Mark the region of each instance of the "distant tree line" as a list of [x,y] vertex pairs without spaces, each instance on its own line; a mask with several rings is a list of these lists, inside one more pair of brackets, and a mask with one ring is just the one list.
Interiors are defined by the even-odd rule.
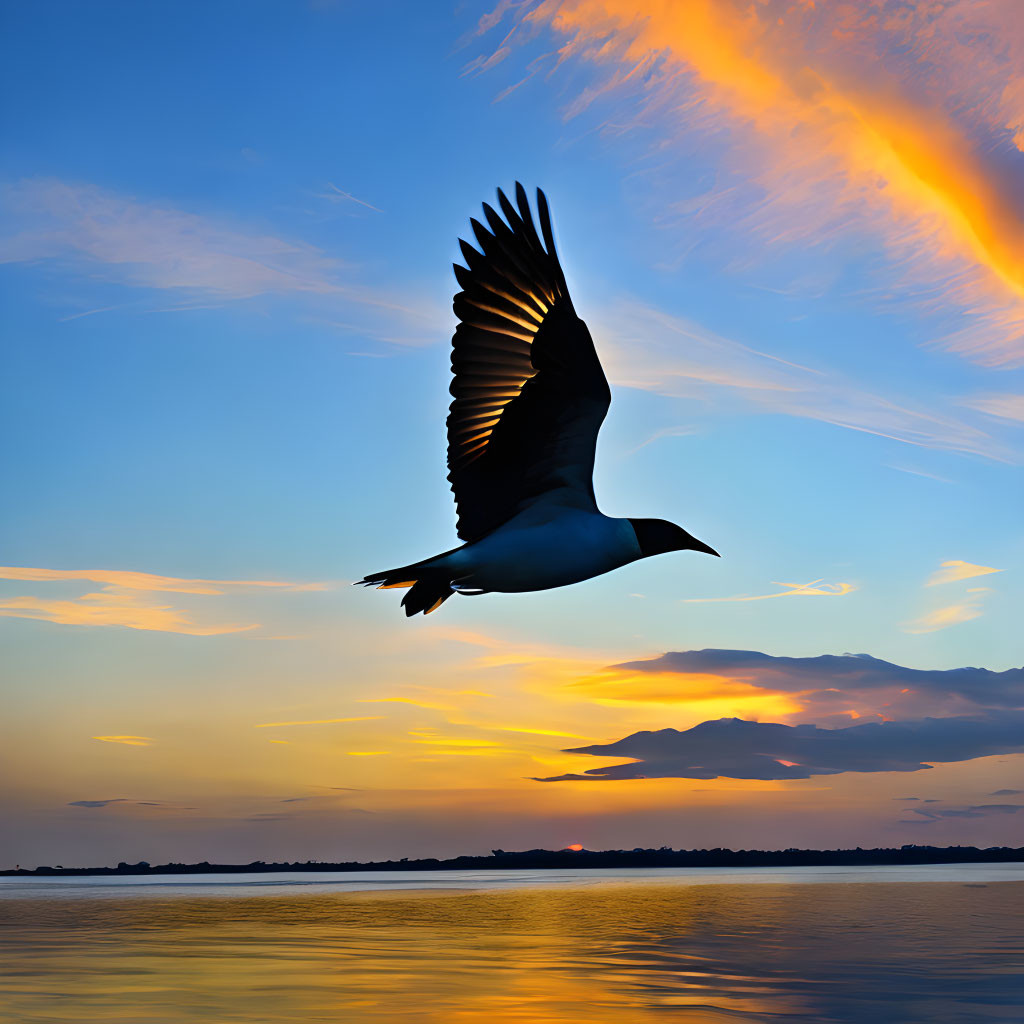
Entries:
[[788,849],[784,850],[734,850],[720,848],[687,851],[668,848],[596,851],[582,850],[533,850],[517,852],[493,850],[490,856],[462,856],[446,859],[428,858],[362,862],[353,861],[253,862],[246,864],[222,864],[209,862],[153,864],[142,860],[134,864],[121,861],[116,867],[72,868],[48,866],[0,871],[0,876],[153,875],[223,873],[405,871],[493,869],[701,868],[846,866],[1024,862],[1024,848],[996,847],[981,849],[971,846],[938,847],[909,844],[896,848],[825,850]]

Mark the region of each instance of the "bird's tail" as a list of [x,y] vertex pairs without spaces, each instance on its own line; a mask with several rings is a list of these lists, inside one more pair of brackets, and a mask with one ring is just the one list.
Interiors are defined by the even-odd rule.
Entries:
[[408,617],[421,612],[426,615],[436,610],[455,592],[447,573],[426,567],[425,562],[369,575],[357,582],[365,586],[374,586],[378,589],[409,588],[401,603]]

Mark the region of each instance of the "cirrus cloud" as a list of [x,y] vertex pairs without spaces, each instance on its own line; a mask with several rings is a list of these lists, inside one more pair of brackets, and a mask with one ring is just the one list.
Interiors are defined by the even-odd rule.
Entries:
[[133,597],[101,592],[85,594],[73,600],[60,600],[22,596],[0,601],[0,616],[18,618],[34,619],[62,625],[89,626],[116,626],[139,630],[176,633],[187,635],[204,636],[243,632],[257,628],[259,624],[215,624],[203,625],[192,621],[188,615],[169,606],[144,603]]
[[123,196],[90,184],[70,183],[53,179],[28,179],[6,187],[0,195],[6,208],[16,212],[15,229],[0,244],[0,262],[19,262],[52,259],[75,260],[109,268],[109,274],[132,284],[161,289],[176,289],[226,299],[238,299],[269,292],[299,292],[330,293],[340,289],[335,277],[341,265],[310,246],[235,228],[172,207]]
[[940,569],[935,572],[925,585],[932,586],[954,582],[1003,571],[995,568],[974,564],[961,560],[951,560],[942,563]]
[[961,404],[998,418],[1024,423],[1024,395],[1018,394],[1001,394],[997,395],[980,396],[965,400]]
[[[400,294],[378,290],[357,279],[354,269],[303,242],[279,237],[247,226],[177,208],[171,204],[124,195],[93,184],[46,178],[30,178],[0,186],[0,263],[44,263],[81,278],[104,279],[135,289],[170,293],[173,299],[144,312],[174,312],[238,302],[263,295],[288,296],[319,312],[325,325],[400,345],[418,345],[432,340],[444,317],[432,303],[409,300],[409,286]],[[105,304],[61,317],[65,321],[122,308]],[[330,198],[363,202],[337,190]]]
[[925,634],[941,630],[979,618],[982,614],[980,603],[976,601],[967,601],[934,609],[903,625],[904,632],[911,634]]
[[740,595],[731,597],[682,599],[683,603],[749,602],[784,597],[807,596],[844,596],[858,589],[851,583],[826,583],[821,580],[816,580],[806,584],[774,583],[772,584],[786,589],[775,593],[760,595]]
[[941,344],[984,365],[1005,366],[1024,364],[1024,267],[1018,254],[1024,211],[1018,185],[1024,125],[1024,31],[1014,0],[961,0],[955,4],[920,0],[838,0],[827,4],[734,0],[660,1],[639,6],[629,0],[544,0],[515,10],[516,26],[483,69],[510,54],[512,38],[545,29],[558,38],[548,66],[583,64],[597,70],[596,78],[568,103],[566,117],[576,116],[598,102],[612,109],[617,131],[640,128],[653,137],[661,156],[696,139],[720,147],[721,181],[702,196],[677,183],[675,201],[662,201],[698,227],[702,219],[727,224],[769,246],[832,242],[871,234],[886,255],[886,299],[944,315],[947,327]]
[[949,409],[937,412],[895,395],[866,391],[840,373],[798,365],[756,350],[682,318],[635,300],[623,298],[608,304],[594,320],[610,378],[616,384],[681,399],[710,401],[721,407],[735,406],[758,412],[813,420],[918,447],[974,454],[1000,461],[1014,461],[1017,457],[1011,447]]
[[323,583],[297,583],[281,581],[243,580],[218,580],[179,578],[129,570],[89,569],[64,570],[28,567],[2,566],[0,570],[0,579],[47,582],[54,582],[83,580],[105,584],[131,590],[176,592],[189,594],[216,595],[225,593],[225,588],[281,588],[291,591],[325,590],[329,584]]
[[288,592],[324,590],[327,585],[322,583],[295,583],[279,581],[213,580],[171,577],[128,570],[64,570],[9,566],[0,568],[0,580],[52,584],[95,582],[105,584],[100,591],[84,593],[74,597],[54,597],[21,594],[0,600],[0,617],[34,619],[62,625],[91,626],[114,626],[147,631],[167,632],[196,636],[210,636],[245,632],[258,628],[258,623],[212,623],[196,621],[194,613],[150,600],[144,594],[151,592],[167,592],[206,597],[254,589],[274,588]]

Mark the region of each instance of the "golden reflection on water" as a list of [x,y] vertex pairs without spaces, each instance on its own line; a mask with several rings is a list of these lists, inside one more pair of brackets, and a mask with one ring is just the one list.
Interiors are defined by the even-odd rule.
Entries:
[[142,896],[0,900],[0,1018],[5,1022],[131,1022],[135,1024],[334,1022],[340,1024],[411,1021],[421,1024],[568,1024],[771,1021],[869,1021],[873,1024],[1018,1022],[1024,1018],[1024,883],[1003,882],[983,886],[943,883],[741,885],[621,884],[580,888],[245,896]]

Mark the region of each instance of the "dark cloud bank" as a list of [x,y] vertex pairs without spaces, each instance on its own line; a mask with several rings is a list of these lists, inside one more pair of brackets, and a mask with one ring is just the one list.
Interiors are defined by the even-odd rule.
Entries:
[[811,658],[774,657],[759,652],[709,649],[699,651],[669,652],[657,658],[620,664],[613,668],[635,672],[724,675],[770,690],[805,693],[809,697],[876,690],[907,689],[934,700],[952,697],[986,708],[1024,708],[1024,667],[999,672],[973,667],[942,670],[912,669],[877,659],[866,654],[825,655]]
[[628,757],[636,761],[547,778],[538,781],[586,780],[591,781],[655,778],[788,780],[850,772],[913,772],[930,768],[930,762],[954,762],[992,755],[1024,752],[1024,668],[995,672],[975,667],[940,671],[908,669],[864,655],[825,656],[814,658],[777,658],[756,652],[709,650],[669,653],[659,658],[614,667],[631,671],[691,674],[721,674],[779,691],[840,693],[856,690],[899,687],[940,698],[954,696],[978,708],[977,713],[942,717],[915,717],[897,721],[876,721],[839,728],[822,728],[814,724],[788,725],[729,719],[705,722],[685,731],[667,729],[639,732],[609,744],[596,744],[565,751],[604,757]]

